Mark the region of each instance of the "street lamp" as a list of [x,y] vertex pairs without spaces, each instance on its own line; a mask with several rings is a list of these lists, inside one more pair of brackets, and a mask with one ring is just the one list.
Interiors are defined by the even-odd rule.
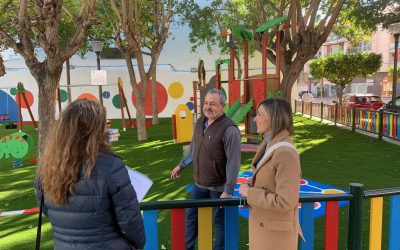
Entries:
[[[96,54],[97,58],[97,70],[99,70],[101,69],[100,64],[100,54],[104,45],[104,41],[96,39],[90,41],[90,44],[93,50]],[[103,105],[102,86],[103,85],[99,85],[99,96],[100,104]]]
[[397,112],[396,99],[396,89],[398,74],[397,64],[398,60],[398,50],[400,31],[400,22],[396,22],[389,25],[389,29],[394,36],[395,40],[394,60],[393,82],[392,89],[392,99],[391,112]]

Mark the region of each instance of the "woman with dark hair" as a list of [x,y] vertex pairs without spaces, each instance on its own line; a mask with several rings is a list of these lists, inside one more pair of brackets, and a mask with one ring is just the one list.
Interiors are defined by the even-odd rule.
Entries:
[[300,227],[298,221],[298,208],[301,168],[298,152],[290,138],[293,132],[293,122],[291,106],[286,100],[273,98],[262,101],[258,106],[256,116],[254,120],[257,126],[257,132],[263,134],[265,139],[259,147],[257,152],[251,164],[253,175],[252,179],[249,183],[241,185],[239,191],[242,196],[247,197],[247,201],[250,207],[249,228],[249,249],[254,250],[258,249],[267,250],[297,250],[298,238],[299,233],[302,236]]
[[40,159],[36,183],[36,194],[39,201],[44,193],[44,212],[50,220],[52,227],[55,249],[132,249],[143,248],[145,241],[144,225],[135,191],[130,181],[126,167],[122,160],[112,153],[106,134],[106,111],[99,103],[84,99],[73,101],[63,112],[48,137],[44,152]]

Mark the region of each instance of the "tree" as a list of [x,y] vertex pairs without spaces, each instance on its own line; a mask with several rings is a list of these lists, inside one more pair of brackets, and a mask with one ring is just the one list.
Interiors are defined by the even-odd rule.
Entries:
[[6,74],[5,69],[5,68],[4,64],[3,59],[0,54],[0,77],[5,75]]
[[366,30],[370,30],[375,31],[380,24],[382,27],[387,28],[389,24],[400,21],[400,5],[398,0],[378,0],[380,1],[372,0],[358,0],[356,6],[349,12],[353,19],[356,25],[360,28]]
[[[394,81],[393,80],[394,66],[389,66],[388,71],[388,75],[390,79],[390,80]],[[398,66],[398,72],[400,72],[400,66]]]
[[[9,0],[3,2],[0,8],[4,14],[0,17],[2,24],[0,28],[0,41],[2,45],[11,48],[23,57],[28,68],[38,84],[39,92],[39,118],[40,122],[39,131],[39,156],[43,151],[47,135],[51,128],[55,117],[55,102],[56,91],[62,72],[63,63],[78,51],[86,36],[90,27],[94,20],[95,6],[96,0],[75,0],[71,1],[53,0],[40,0],[36,1],[20,0]],[[45,59],[41,61],[35,52],[35,48],[42,48],[45,54]],[[62,34],[66,31],[69,35],[68,38]],[[66,38],[63,42],[62,38]]]
[[339,85],[339,106],[342,102],[343,91],[346,85],[351,83],[356,76],[366,77],[377,72],[382,64],[382,56],[374,53],[366,53],[344,54],[340,52],[332,54],[325,58],[321,58],[313,60],[310,64],[310,72],[313,77],[317,79],[326,79],[333,83]]
[[[148,136],[145,124],[145,101],[147,93],[148,81],[152,76],[157,64],[159,57],[169,33],[169,28],[174,16],[179,10],[179,5],[177,0],[165,0],[161,1],[153,0],[114,0],[108,1],[102,0],[106,14],[108,21],[113,29],[113,38],[126,61],[130,78],[130,82],[136,99],[136,115],[138,131],[138,140],[146,140]],[[141,87],[139,87],[135,71],[132,62],[131,54],[134,54],[137,61],[138,71],[141,83]],[[145,55],[150,56],[150,64],[146,72],[144,60]],[[109,12],[106,11],[109,8],[113,10]]]
[[[220,18],[224,17],[225,13],[238,17],[237,22],[249,29],[255,31],[256,28],[270,20],[283,16],[288,16],[288,23],[291,27],[282,31],[283,38],[280,44],[276,45],[274,37],[278,28],[274,28],[269,31],[268,38],[269,47],[267,54],[269,60],[276,65],[276,46],[280,46],[281,50],[281,66],[281,71],[283,75],[281,85],[281,89],[285,98],[290,99],[292,86],[302,71],[306,62],[313,58],[321,46],[327,39],[333,27],[339,18],[339,14],[343,6],[349,6],[354,4],[353,0],[348,1],[340,0],[328,0],[324,1],[316,0],[307,1],[285,0],[278,1],[274,0],[265,1],[261,0],[248,1],[240,0],[233,1],[213,0],[214,8],[207,9],[219,18],[215,19],[215,22],[220,22]],[[196,45],[205,43],[210,46],[216,43],[211,37],[206,34],[212,34],[212,29],[215,29],[215,25],[207,24],[203,23],[195,13],[201,8],[192,0],[186,15],[192,28],[191,38],[191,42]],[[261,37],[258,33],[254,32],[255,38],[255,46],[258,51],[261,51]]]

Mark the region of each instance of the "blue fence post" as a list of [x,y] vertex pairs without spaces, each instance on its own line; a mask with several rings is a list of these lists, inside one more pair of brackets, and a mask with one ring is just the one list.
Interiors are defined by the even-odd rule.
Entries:
[[156,210],[144,210],[143,213],[144,224],[145,228],[146,242],[144,249],[144,250],[148,250],[159,249],[158,246],[158,226],[157,221],[158,211]]
[[239,236],[238,219],[239,221],[238,212],[238,207],[236,206],[226,206],[225,209],[225,249],[236,250],[238,250],[239,242]]
[[399,214],[400,208],[400,195],[393,195],[395,196],[391,196],[390,203],[390,212],[389,233],[389,250],[396,250],[400,249],[400,239],[399,235],[400,229],[400,212]]
[[300,213],[300,222],[304,238],[306,241],[301,240],[300,238],[300,250],[313,250],[314,248],[314,202],[305,202],[307,203],[302,203]]

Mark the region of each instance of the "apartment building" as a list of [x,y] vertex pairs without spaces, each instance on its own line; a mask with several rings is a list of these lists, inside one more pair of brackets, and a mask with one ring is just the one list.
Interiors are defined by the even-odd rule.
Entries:
[[[368,52],[373,52],[382,55],[383,62],[379,71],[375,74],[366,78],[360,77],[355,78],[352,83],[346,87],[344,93],[356,93],[360,94],[371,93],[381,96],[384,99],[390,99],[392,92],[392,81],[388,76],[388,70],[390,66],[393,66],[394,60],[394,38],[390,31],[379,28],[371,37],[369,41],[358,46],[351,46],[350,42],[343,38],[339,38],[331,37],[331,39],[324,43],[314,58],[327,57],[329,54],[343,51],[343,53]],[[335,85],[326,80],[322,81],[313,79],[309,72],[308,65],[305,65],[303,77],[298,82],[298,87],[299,91],[310,91],[315,96],[320,96],[321,92],[323,88],[323,96],[330,97],[335,97],[337,92]],[[400,93],[400,87],[397,85],[397,93]]]

